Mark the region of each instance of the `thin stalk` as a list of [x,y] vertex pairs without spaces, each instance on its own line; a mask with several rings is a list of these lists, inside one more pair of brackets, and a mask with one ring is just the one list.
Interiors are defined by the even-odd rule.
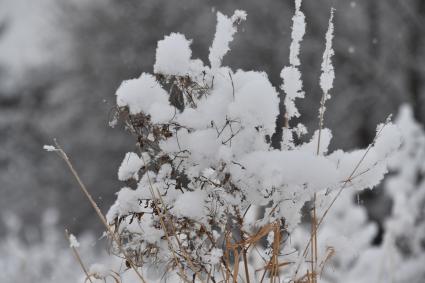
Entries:
[[81,190],[86,197],[89,201],[91,205],[94,209],[99,218],[109,234],[116,243],[120,251],[123,255],[140,280],[144,283],[147,283],[143,277],[137,269],[137,268],[133,261],[126,254],[123,248],[119,239],[109,226],[105,217],[87,189],[74,168],[67,155],[57,142],[55,139],[56,150],[55,151],[65,162],[73,175],[77,181]]
[[247,283],[250,283],[250,279],[248,267],[247,253],[247,249],[245,248],[243,248],[243,258],[245,271],[245,275]]
[[[78,251],[74,246],[70,246],[73,252],[73,254],[79,264],[86,276],[86,278],[91,282],[89,283],[93,283],[88,272],[88,271],[83,262],[80,255],[79,255]],[[66,228],[65,230],[65,234],[67,239],[71,244],[70,239],[70,234],[68,230]]]

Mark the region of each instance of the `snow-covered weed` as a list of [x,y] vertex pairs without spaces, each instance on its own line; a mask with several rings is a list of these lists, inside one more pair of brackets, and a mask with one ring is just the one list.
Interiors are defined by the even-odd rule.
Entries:
[[[264,72],[233,70],[222,63],[239,26],[247,17],[246,12],[238,10],[230,17],[217,12],[217,27],[208,58],[209,64],[192,57],[191,41],[181,34],[173,33],[158,42],[154,74],[143,73],[137,78],[124,81],[117,91],[117,111],[112,126],[121,120],[134,136],[136,145],[132,152],[126,153],[118,172],[118,178],[126,184],[117,194],[117,199],[106,215],[107,228],[113,252],[122,257],[128,266],[140,273],[134,280],[145,282],[167,281],[172,282],[254,282],[266,280],[273,282],[316,282],[327,261],[333,256],[337,247],[322,245],[317,236],[328,212],[344,190],[353,192],[373,187],[380,183],[387,171],[388,159],[400,146],[400,133],[389,119],[377,127],[376,137],[368,148],[349,152],[339,150],[329,153],[328,148],[332,137],[331,130],[324,128],[325,102],[329,99],[335,75],[332,63],[333,10],[326,35],[320,83],[323,93],[319,107],[318,127],[308,142],[300,142],[300,135],[307,135],[307,129],[301,124],[293,124],[292,118],[301,116],[296,106],[296,100],[305,97],[302,85],[299,54],[306,24],[301,8],[301,0],[296,0],[289,65],[283,68],[281,92],[272,85]],[[301,238],[293,239],[301,220],[301,209],[311,202],[312,220],[311,234],[299,245]],[[284,114],[285,122],[280,150],[271,147],[271,139],[276,131],[276,118]],[[283,93],[286,113],[279,113],[279,102]],[[343,240],[335,239],[331,244],[340,243],[343,248]]]
[[[408,282],[423,282],[425,277],[424,261],[425,239],[425,183],[423,177],[425,166],[425,133],[422,127],[414,120],[411,106],[403,105],[400,110],[394,123],[399,127],[403,142],[401,148],[390,160],[389,167],[392,174],[385,179],[384,186],[384,192],[392,201],[391,213],[387,215],[384,222],[383,241],[378,245],[372,245],[373,240],[377,233],[377,226],[368,219],[365,207],[356,203],[356,191],[348,190],[343,193],[333,207],[332,212],[321,227],[320,236],[323,255],[328,247],[332,247],[335,252],[321,275],[321,282],[337,283],[342,282],[354,283],[385,282],[403,283]],[[306,227],[298,227],[292,238],[296,246],[302,246],[310,236],[310,229]]]

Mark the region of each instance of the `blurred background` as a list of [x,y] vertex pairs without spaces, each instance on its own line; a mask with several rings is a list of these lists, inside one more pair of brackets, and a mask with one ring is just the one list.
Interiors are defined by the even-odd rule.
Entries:
[[[116,173],[123,156],[136,142],[121,128],[110,128],[108,124],[115,101],[114,93],[121,81],[139,76],[141,72],[152,72],[155,56],[156,42],[171,32],[181,32],[192,40],[193,57],[206,60],[215,29],[217,10],[230,16],[236,8],[246,10],[249,17],[231,45],[231,53],[224,58],[224,64],[236,68],[266,71],[275,87],[281,86],[280,71],[288,63],[291,26],[294,4],[292,0],[240,0],[236,1],[214,0],[181,0],[177,1],[153,0],[0,0],[0,214],[0,239],[6,239],[11,229],[24,243],[44,240],[43,230],[47,222],[61,230],[66,227],[79,234],[89,230],[98,238],[102,230],[93,210],[78,189],[72,176],[59,158],[42,150],[43,144],[50,144],[55,137],[68,153],[86,185],[105,213],[112,203],[120,186]],[[376,124],[384,121],[389,114],[397,115],[400,106],[405,103],[411,104],[415,120],[423,125],[425,121],[424,62],[425,0],[304,0],[302,6],[307,22],[307,32],[301,47],[302,69],[306,99],[298,103],[303,121],[311,131],[317,128],[318,105],[321,94],[319,85],[320,67],[326,30],[331,7],[335,8],[334,66],[336,70],[336,82],[327,108],[325,124],[333,131],[332,149],[340,148],[347,150],[366,146],[374,139]],[[379,245],[383,221],[391,209],[391,202],[380,187],[363,193],[359,197],[368,210],[369,219],[377,223],[381,228],[374,240]]]

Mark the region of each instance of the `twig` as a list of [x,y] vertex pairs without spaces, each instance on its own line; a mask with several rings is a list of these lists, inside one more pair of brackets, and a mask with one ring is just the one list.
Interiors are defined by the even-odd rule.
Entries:
[[105,217],[90,194],[74,168],[67,155],[55,139],[54,142],[57,147],[55,151],[65,162],[73,175],[77,181],[81,190],[88,200],[94,209],[96,213],[107,230],[109,234],[116,243],[120,251],[123,255],[140,280],[144,283],[146,282],[142,275],[138,271],[136,266],[132,260],[127,256],[123,248],[119,239],[109,226]]
[[[77,248],[71,245],[70,246],[71,250],[72,248],[73,254],[74,256],[85,274],[87,279],[91,282],[89,283],[93,283],[93,281],[91,279],[87,269],[84,264],[79,254]],[[66,237],[70,244],[71,244],[70,238],[70,234],[68,230],[66,229],[65,228],[65,233]]]
[[232,87],[232,91],[233,99],[235,99],[235,89],[233,80],[231,72],[229,70],[228,74],[229,72],[229,76],[231,81]]

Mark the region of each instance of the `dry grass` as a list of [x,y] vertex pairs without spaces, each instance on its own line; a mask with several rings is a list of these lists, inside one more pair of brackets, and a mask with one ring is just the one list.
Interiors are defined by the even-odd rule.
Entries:
[[[79,253],[76,247],[70,245],[70,247],[72,251],[75,258],[79,264],[87,278],[86,281],[88,280],[91,283],[93,283],[89,274],[88,270],[83,262]],[[70,234],[69,232],[66,228],[65,230],[65,234],[67,239],[70,243],[71,245]]]

